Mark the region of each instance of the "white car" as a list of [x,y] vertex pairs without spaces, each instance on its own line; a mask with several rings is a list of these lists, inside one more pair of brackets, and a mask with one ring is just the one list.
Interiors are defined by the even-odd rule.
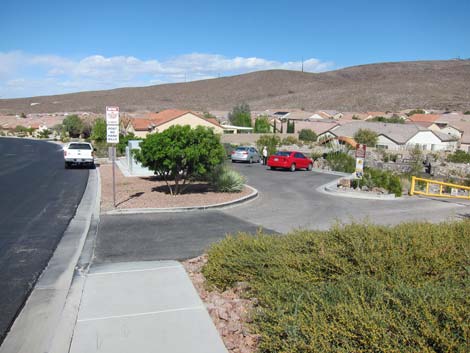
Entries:
[[87,166],[91,168],[95,168],[94,159],[94,150],[93,146],[89,143],[85,142],[70,142],[63,147],[65,166],[66,170],[67,169],[74,165],[82,165]]

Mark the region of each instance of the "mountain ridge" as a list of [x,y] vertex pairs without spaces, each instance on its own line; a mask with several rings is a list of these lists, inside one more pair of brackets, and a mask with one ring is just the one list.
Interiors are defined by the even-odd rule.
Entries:
[[46,113],[80,111],[103,112],[106,105],[118,105],[122,111],[158,111],[169,108],[191,109],[200,111],[221,110],[231,110],[234,105],[244,102],[248,103],[253,110],[262,110],[270,108],[296,108],[308,110],[371,111],[393,111],[414,108],[445,110],[470,110],[470,60],[447,60],[445,61],[416,61],[367,64],[318,73],[283,70],[258,71],[240,75],[181,83],[164,84],[141,87],[127,87],[98,91],[90,91],[56,95],[9,99],[0,99],[0,113]]

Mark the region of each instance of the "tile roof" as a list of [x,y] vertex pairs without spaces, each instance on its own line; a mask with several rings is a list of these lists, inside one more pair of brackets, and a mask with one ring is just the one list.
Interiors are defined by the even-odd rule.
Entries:
[[152,128],[155,124],[152,120],[144,118],[131,118],[130,121],[130,125],[131,123],[135,131],[147,131]]
[[414,114],[408,118],[409,121],[416,122],[434,122],[440,118],[440,115],[436,114]]
[[148,113],[142,118],[135,118],[131,119],[135,130],[142,131],[148,130],[148,128],[152,126],[155,127],[162,125],[166,123],[182,116],[189,113],[197,117],[207,121],[215,125],[221,127],[217,119],[213,118],[206,119],[198,114],[191,111],[185,110],[172,109],[168,109],[162,111],[158,113]]

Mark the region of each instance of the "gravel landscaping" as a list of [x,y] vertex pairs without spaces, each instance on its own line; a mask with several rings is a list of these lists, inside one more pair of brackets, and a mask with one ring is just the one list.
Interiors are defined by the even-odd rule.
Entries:
[[232,289],[229,289],[222,292],[216,289],[208,290],[205,282],[207,281],[201,271],[203,266],[207,263],[207,255],[203,255],[198,257],[184,261],[183,264],[193,284],[204,303],[226,347],[230,353],[251,353],[255,352],[259,344],[260,336],[250,332],[249,326],[252,321],[250,313],[257,303],[256,298],[246,299],[241,298],[241,294],[245,289],[245,283],[240,283]]
[[[142,208],[161,208],[180,207],[203,206],[233,201],[250,194],[253,191],[246,186],[241,193],[222,193],[214,191],[208,184],[202,183],[195,183],[190,185],[183,195],[173,196],[168,193],[168,188],[164,181],[160,181],[155,177],[125,177],[121,172],[117,166],[115,170],[116,182],[116,197],[117,209]],[[100,165],[101,185],[101,212],[113,210],[112,164]]]

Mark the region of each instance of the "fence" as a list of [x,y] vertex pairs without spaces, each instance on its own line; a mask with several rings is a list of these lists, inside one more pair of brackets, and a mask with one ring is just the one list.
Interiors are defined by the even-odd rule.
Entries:
[[413,176],[412,178],[410,190],[410,195],[420,195],[436,197],[456,198],[463,199],[470,199],[470,187],[456,184],[438,181],[430,179],[418,178]]

